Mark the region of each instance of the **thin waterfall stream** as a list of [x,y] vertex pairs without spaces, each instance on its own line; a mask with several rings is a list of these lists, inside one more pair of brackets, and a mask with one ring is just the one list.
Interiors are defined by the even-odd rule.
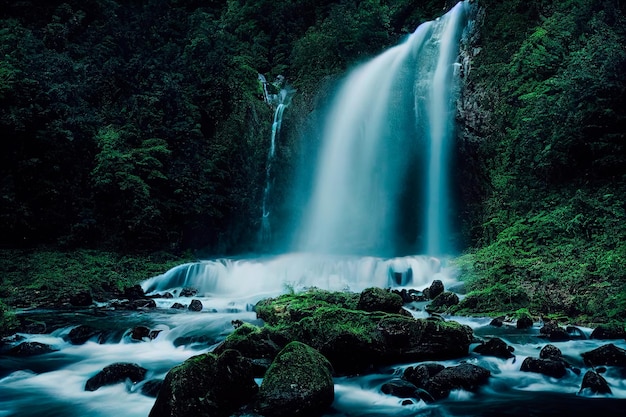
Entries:
[[[275,158],[276,150],[276,142],[279,136],[282,124],[283,114],[285,110],[288,106],[295,91],[287,86],[281,89],[274,100],[268,101],[277,103],[274,115],[271,134],[270,145],[266,162],[265,179],[265,186],[263,191],[262,204],[261,229],[260,234],[260,242],[266,244],[271,242],[272,236],[272,229],[270,219],[270,212],[269,208],[272,185],[272,166]],[[265,91],[267,90],[265,79],[263,76],[262,80]],[[266,97],[268,96],[266,91]]]

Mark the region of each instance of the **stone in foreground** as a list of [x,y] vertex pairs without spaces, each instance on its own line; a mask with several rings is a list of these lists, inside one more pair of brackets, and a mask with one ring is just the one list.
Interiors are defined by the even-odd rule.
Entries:
[[299,342],[291,342],[282,350],[278,354],[266,374],[260,388],[255,410],[264,416],[273,417],[285,417],[308,416],[322,413],[329,408],[334,399],[334,385],[332,377],[332,367],[328,360],[317,351],[309,346]]

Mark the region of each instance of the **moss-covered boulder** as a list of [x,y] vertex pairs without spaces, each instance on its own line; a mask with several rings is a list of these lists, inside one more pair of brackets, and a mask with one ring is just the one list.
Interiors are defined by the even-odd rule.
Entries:
[[324,412],[332,403],[334,399],[334,385],[332,377],[332,367],[326,358],[317,351],[311,347],[299,342],[292,342],[279,352],[266,374],[261,385],[255,407],[256,411],[265,416],[272,417],[283,417],[309,416]]
[[403,305],[403,301],[401,296],[384,289],[375,287],[368,288],[361,292],[357,306],[357,310],[371,311],[369,312],[379,311],[391,313],[399,313]]
[[425,308],[428,312],[435,313],[443,313],[447,311],[451,307],[459,304],[459,297],[454,293],[448,291],[444,291],[435,297]]
[[[269,299],[257,304],[257,315],[267,322],[264,327],[259,327],[249,324],[240,325],[214,352],[218,354],[228,349],[235,349],[249,359],[271,359],[291,341],[299,341],[315,348],[331,362],[337,374],[351,374],[365,372],[377,366],[412,361],[443,360],[461,357],[467,355],[473,336],[471,328],[452,321],[437,321],[414,318],[410,316],[379,311],[365,311],[355,309],[359,298],[353,298],[351,294],[319,292],[323,294],[323,300],[309,292],[302,294],[292,294],[274,299]],[[338,304],[332,303],[333,298]]]
[[233,350],[226,350],[218,356],[211,353],[195,356],[170,370],[165,379],[149,417],[187,417],[191,416],[206,417],[219,417],[231,415],[235,410],[251,402],[258,391],[258,387],[254,380],[250,364],[240,353]]

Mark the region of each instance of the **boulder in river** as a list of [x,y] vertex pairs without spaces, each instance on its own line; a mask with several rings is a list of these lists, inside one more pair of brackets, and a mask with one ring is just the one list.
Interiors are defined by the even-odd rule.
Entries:
[[202,310],[203,306],[201,301],[197,299],[192,299],[192,300],[188,308],[188,310],[196,312],[198,312]]
[[622,324],[604,324],[600,325],[593,330],[590,336],[591,339],[610,340],[622,339],[626,339],[626,331]]
[[434,400],[446,399],[452,390],[461,389],[468,391],[474,391],[482,385],[486,384],[491,374],[489,370],[473,364],[464,363],[457,366],[448,367],[439,372],[428,380],[424,388]]
[[38,342],[23,342],[9,350],[6,354],[13,356],[27,357],[28,356],[35,356],[50,353],[58,350],[49,345]]
[[554,322],[545,322],[543,326],[540,330],[540,334],[544,337],[551,341],[557,342],[560,341],[565,341],[570,340],[570,336],[566,329],[560,326]]
[[522,363],[520,370],[524,372],[533,372],[556,378],[561,378],[566,375],[567,372],[565,363],[560,360],[527,357]]
[[72,328],[68,334],[63,338],[67,341],[74,345],[81,345],[85,343],[90,339],[95,336],[101,334],[100,330],[88,325],[79,325],[79,326]]
[[613,344],[607,344],[587,352],[580,354],[583,358],[584,362],[587,366],[595,366],[602,365],[626,367],[626,350],[618,347]]
[[415,398],[419,400],[419,391],[417,386],[406,380],[401,378],[395,378],[381,385],[381,390],[384,394],[391,395],[401,398]]
[[320,414],[330,407],[334,399],[334,385],[332,377],[332,367],[328,360],[316,350],[311,347],[299,342],[292,342],[279,352],[263,379],[254,409],[264,416],[275,417],[307,416]]
[[492,356],[504,359],[508,359],[514,357],[513,353],[514,349],[513,347],[508,345],[500,338],[495,337],[484,342],[474,348],[474,352],[478,353],[484,356]]
[[414,385],[419,388],[424,388],[429,379],[438,373],[445,369],[445,366],[435,363],[422,363],[414,367],[410,366],[405,369],[403,373],[402,378],[406,380]]
[[590,394],[611,394],[612,392],[605,378],[595,371],[589,369],[584,375],[579,394],[584,393],[586,389]]
[[148,370],[134,363],[116,363],[106,367],[101,371],[87,380],[85,387],[85,391],[94,391],[103,386],[110,385],[123,382],[127,379],[134,383],[141,382],[145,377]]
[[202,416],[228,416],[243,405],[250,403],[258,392],[258,387],[254,380],[249,363],[240,353],[233,350],[227,350],[218,356],[212,353],[207,353],[189,358],[184,363],[173,368],[167,374],[153,406],[148,417],[179,417]]

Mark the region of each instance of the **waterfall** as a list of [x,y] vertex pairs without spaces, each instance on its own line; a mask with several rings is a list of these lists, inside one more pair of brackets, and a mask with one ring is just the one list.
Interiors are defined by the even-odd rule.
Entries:
[[[270,146],[267,157],[265,177],[265,186],[263,192],[260,243],[267,243],[271,241],[271,225],[269,217],[270,213],[268,206],[272,183],[272,165],[275,157],[276,143],[280,130],[284,111],[289,104],[292,97],[295,91],[287,87],[280,90],[278,95],[273,99],[278,103],[274,114],[274,118],[272,128]],[[266,82],[263,82],[264,89],[267,91]]]
[[421,25],[403,42],[353,70],[343,82],[326,117],[321,149],[311,192],[300,226],[295,235],[295,248],[300,251],[390,255],[399,252],[402,245],[413,251],[422,251],[434,256],[448,253],[450,200],[448,194],[449,151],[454,131],[454,105],[458,91],[457,60],[462,33],[468,19],[469,3],[460,2],[441,18]]

